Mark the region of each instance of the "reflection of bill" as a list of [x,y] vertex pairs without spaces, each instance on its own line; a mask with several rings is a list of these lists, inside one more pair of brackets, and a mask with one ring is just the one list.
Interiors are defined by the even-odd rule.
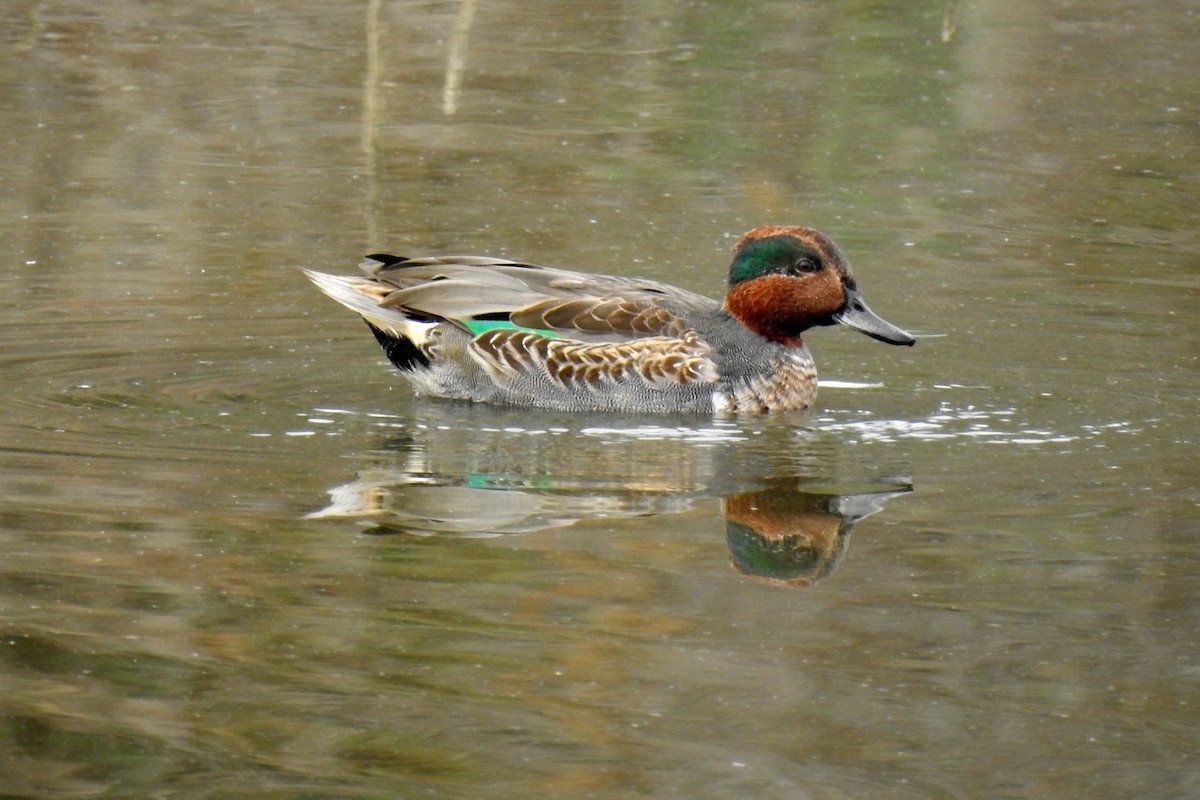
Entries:
[[[331,490],[331,505],[307,516],[311,518],[372,518],[368,533],[480,537],[524,533],[563,527],[597,518],[664,516],[688,512],[708,499],[704,494],[626,490],[578,492],[546,485],[532,485],[511,476],[465,475],[460,484],[445,485],[429,478],[398,470],[376,469],[362,472],[357,480]],[[804,479],[772,480],[772,487],[728,495],[720,501],[726,524],[726,538],[733,565],[743,575],[778,586],[806,586],[831,573],[844,552],[851,529],[857,521],[882,509],[885,500],[912,490],[904,485],[873,491],[841,494],[801,487]]]
[[837,495],[778,488],[741,493],[722,499],[722,512],[726,519],[726,537],[733,565],[740,573],[764,582],[785,586],[807,586],[823,578],[835,569],[845,550],[851,529],[857,521],[880,510],[887,499],[912,490],[906,487],[884,491]]

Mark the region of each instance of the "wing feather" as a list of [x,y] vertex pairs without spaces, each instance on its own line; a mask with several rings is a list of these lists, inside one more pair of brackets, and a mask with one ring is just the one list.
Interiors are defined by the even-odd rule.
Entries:
[[589,343],[567,339],[559,339],[524,330],[507,328],[491,330],[477,336],[470,345],[469,352],[496,381],[508,384],[522,377],[546,376],[566,390],[587,389],[600,392],[620,383],[641,382],[648,388],[662,389],[673,385],[716,382],[718,373],[710,348],[693,334],[682,338],[666,337],[646,337],[620,342]]

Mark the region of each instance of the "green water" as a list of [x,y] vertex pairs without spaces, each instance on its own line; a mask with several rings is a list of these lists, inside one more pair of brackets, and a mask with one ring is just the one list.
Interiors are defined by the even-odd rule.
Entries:
[[[0,24],[0,207],[3,418],[0,427],[0,795],[16,798],[529,798],[1188,797],[1197,795],[1200,473],[1196,462],[1200,264],[1200,13],[1191,2],[756,3],[276,3],[16,3]],[[359,321],[315,291],[296,266],[350,274],[364,253],[477,253],[669,281],[718,295],[735,237],[759,223],[811,224],[839,241],[873,310],[924,337],[914,349],[888,348],[841,328],[808,337],[826,385],[813,412],[767,419],[545,415],[413,399]]]

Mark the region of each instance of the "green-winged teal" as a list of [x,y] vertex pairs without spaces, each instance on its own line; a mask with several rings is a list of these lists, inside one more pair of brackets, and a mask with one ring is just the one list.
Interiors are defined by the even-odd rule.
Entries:
[[724,302],[661,282],[562,270],[478,256],[414,258],[372,254],[362,265],[369,277],[342,277],[304,270],[322,291],[363,317],[391,361],[423,392],[434,396],[550,409],[648,412],[750,413],[801,409],[813,404],[818,384],[814,362],[800,335],[809,328],[842,323],[890,345],[913,345],[915,337],[871,312],[859,294],[847,260],[830,238],[810,228],[762,225],[746,233],[736,244]]

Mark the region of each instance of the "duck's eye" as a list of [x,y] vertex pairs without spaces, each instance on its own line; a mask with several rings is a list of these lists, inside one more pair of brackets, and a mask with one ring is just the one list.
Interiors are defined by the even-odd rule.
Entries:
[[793,272],[797,274],[812,273],[818,271],[819,267],[815,260],[806,257],[798,259],[793,266]]

